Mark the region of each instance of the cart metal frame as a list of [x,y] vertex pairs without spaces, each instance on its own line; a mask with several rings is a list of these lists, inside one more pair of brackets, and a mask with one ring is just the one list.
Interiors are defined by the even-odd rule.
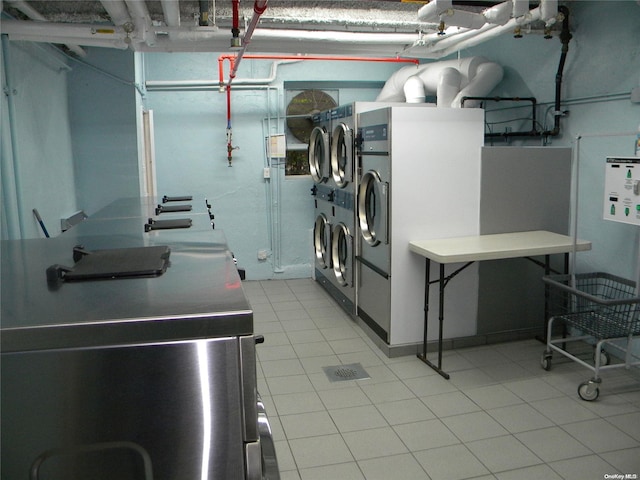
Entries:
[[[543,369],[550,370],[553,351],[557,352],[594,372],[593,377],[578,386],[578,394],[584,401],[593,401],[599,397],[599,387],[602,382],[599,371],[617,368],[629,368],[640,365],[640,358],[631,352],[631,346],[634,339],[640,335],[640,298],[637,292],[635,282],[606,273],[597,272],[582,274],[546,276],[542,278],[548,287],[549,318],[546,336],[546,348],[542,355],[541,364]],[[567,344],[578,341],[595,345],[593,363],[588,362],[567,351]],[[611,364],[609,354],[605,347],[622,353],[623,362]],[[560,322],[563,328],[561,337],[554,337],[554,322]]]

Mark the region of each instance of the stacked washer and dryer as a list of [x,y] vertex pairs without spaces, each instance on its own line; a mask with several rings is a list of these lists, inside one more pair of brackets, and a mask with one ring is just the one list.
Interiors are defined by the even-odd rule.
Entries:
[[[358,296],[357,315],[388,347],[397,347],[415,344],[423,334],[424,264],[409,252],[408,245],[411,240],[475,235],[479,233],[479,215],[481,148],[484,143],[484,110],[475,108],[417,108],[413,106],[393,106],[359,114],[359,167],[357,201],[359,240],[358,271]],[[460,274],[448,288],[449,298],[465,298],[465,302],[447,302],[447,337],[462,337],[476,334],[477,266],[472,266]]]
[[[484,111],[480,109],[441,109],[429,104],[406,104],[375,102],[355,102],[316,115],[309,145],[309,164],[314,183],[315,219],[314,228],[315,278],[348,313],[358,317],[388,346],[415,343],[422,335],[422,304],[415,300],[423,297],[423,265],[412,257],[407,247],[409,240],[477,234],[479,227],[477,208],[479,193],[478,181],[481,148],[484,142]],[[471,320],[456,323],[460,325],[453,334],[462,336],[475,333],[475,310],[460,304],[449,315]],[[477,275],[471,273],[451,288],[462,291],[477,291]]]
[[315,265],[314,270],[315,278],[350,315],[357,314],[357,283],[355,259],[358,253],[358,246],[356,201],[357,187],[356,160],[357,114],[390,104],[377,102],[354,102],[313,115],[313,128],[309,143],[309,165],[314,184],[312,191],[315,204],[315,220],[313,234]]

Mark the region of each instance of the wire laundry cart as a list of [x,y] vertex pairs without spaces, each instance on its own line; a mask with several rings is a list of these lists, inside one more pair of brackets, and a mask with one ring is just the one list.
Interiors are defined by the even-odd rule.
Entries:
[[[546,348],[542,355],[541,366],[546,370],[551,370],[552,355],[555,351],[594,371],[593,377],[579,385],[578,392],[581,399],[588,401],[596,400],[599,396],[600,374],[601,370],[640,365],[640,357],[633,355],[631,347],[634,337],[640,336],[640,299],[636,291],[636,283],[610,274],[597,272],[571,275],[557,275],[542,277],[548,288],[548,299],[549,315],[546,338]],[[585,360],[576,352],[570,353],[567,348],[570,343],[578,341],[594,345],[593,357]],[[625,362],[612,363],[608,351],[604,349],[605,344],[609,350],[621,352]]]

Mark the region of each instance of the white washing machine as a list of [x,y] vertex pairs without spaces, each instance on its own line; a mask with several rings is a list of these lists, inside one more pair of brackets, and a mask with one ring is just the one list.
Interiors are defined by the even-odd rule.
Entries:
[[[424,263],[409,251],[408,244],[411,240],[479,234],[479,209],[481,148],[484,142],[484,111],[480,109],[425,108],[393,106],[359,114],[359,134],[361,138],[357,192],[358,238],[357,272],[358,285],[357,314],[388,346],[396,346],[420,343],[423,329]],[[476,325],[477,285],[477,269],[472,266],[461,273],[449,287],[448,296],[455,299],[456,293],[469,302],[447,302],[445,336],[458,337],[476,334]]]

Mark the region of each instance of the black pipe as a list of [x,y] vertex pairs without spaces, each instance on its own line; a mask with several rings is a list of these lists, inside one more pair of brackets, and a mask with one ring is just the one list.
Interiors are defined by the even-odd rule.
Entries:
[[[492,97],[476,97],[466,96],[461,99],[461,106],[464,107],[465,100],[493,101],[498,102],[502,101],[527,102],[531,102],[532,112],[532,128],[530,132],[514,132],[523,135],[530,135],[533,133],[537,134],[536,115],[537,101],[535,97],[500,97],[496,96]],[[489,133],[491,134],[485,134],[486,137],[495,136],[502,136],[502,134]],[[508,133],[514,133],[513,131]]]
[[208,26],[209,24],[209,1],[207,0],[200,0],[199,3],[200,15],[199,22],[199,26]]
[[[569,11],[567,7],[559,5],[558,10],[563,16],[561,33],[559,37],[562,43],[561,55],[555,80],[554,125],[553,130],[537,131],[535,124],[535,104],[534,102],[533,127],[531,131],[527,131],[505,132],[501,133],[495,132],[485,133],[485,138],[512,137],[525,137],[558,136],[560,132],[561,104],[561,95],[563,72],[567,55],[569,42],[572,38],[569,28]],[[484,98],[478,97],[464,97],[462,100],[463,104],[465,99],[488,100],[492,100],[499,101],[500,99],[509,100],[514,100],[517,98],[499,97],[488,97]],[[522,100],[531,100],[528,98],[522,98]]]
[[559,6],[558,11],[563,15],[562,26],[560,37],[562,44],[561,56],[556,77],[554,124],[553,130],[544,133],[551,136],[556,136],[560,133],[561,101],[561,92],[563,72],[567,55],[569,43],[572,38],[572,36],[569,30],[569,11],[567,7],[563,6]]

